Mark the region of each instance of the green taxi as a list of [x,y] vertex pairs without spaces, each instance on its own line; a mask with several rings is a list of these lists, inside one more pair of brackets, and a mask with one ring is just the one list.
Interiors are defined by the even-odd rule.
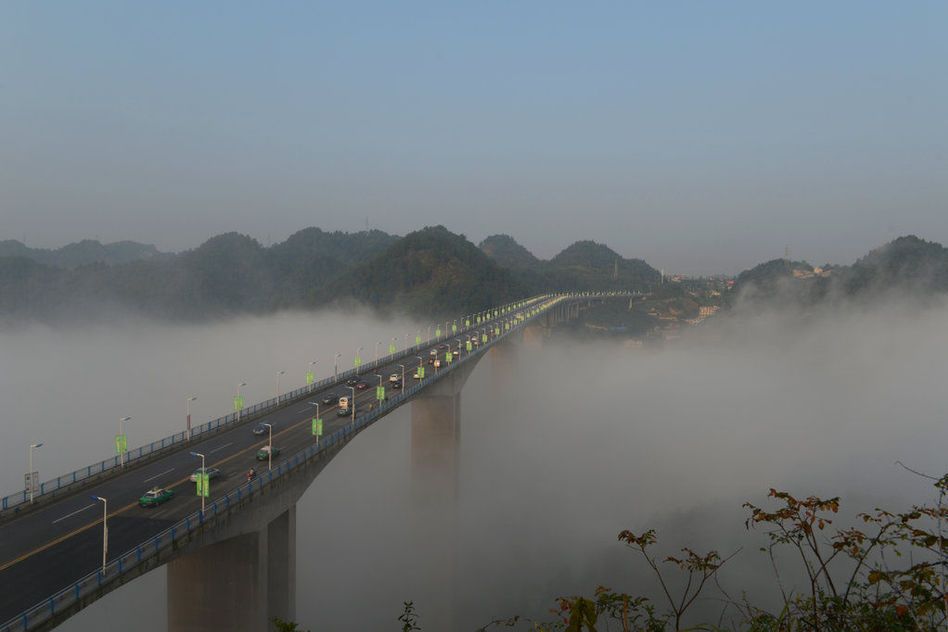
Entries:
[[[265,446],[256,452],[256,459],[259,461],[267,461],[271,456],[271,450],[269,446]],[[272,449],[272,457],[277,457],[281,452],[281,448],[274,446]]]
[[139,505],[144,508],[152,507],[156,507],[168,501],[174,497],[174,491],[170,489],[154,487],[139,498]]

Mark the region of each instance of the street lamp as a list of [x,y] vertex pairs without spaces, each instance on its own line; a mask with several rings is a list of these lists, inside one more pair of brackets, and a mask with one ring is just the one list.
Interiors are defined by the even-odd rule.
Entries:
[[279,402],[280,392],[280,380],[281,376],[285,374],[286,370],[279,370],[276,374],[276,398]]
[[202,516],[205,512],[205,498],[204,487],[207,483],[206,478],[205,455],[200,453],[194,452],[189,452],[193,456],[200,457],[202,462],[201,471],[201,479],[200,485],[202,493],[200,494],[201,498],[201,510]]
[[427,328],[426,341],[430,341],[431,337],[431,329],[432,325],[428,325]]
[[354,356],[354,363],[357,374],[361,365],[361,360],[360,353],[364,348],[361,346],[356,349]]
[[125,437],[121,444],[122,449],[120,451],[120,463],[123,468],[125,463],[124,455],[127,450],[127,437],[125,432],[124,427],[127,422],[131,420],[131,417],[127,416],[120,419],[119,422],[119,434]]
[[397,344],[398,336],[396,336],[392,338],[392,343],[393,347],[392,348],[396,351],[393,351],[391,355],[394,355],[395,352],[397,352]]
[[190,406],[192,401],[196,401],[198,399],[197,396],[191,396],[186,399],[186,413],[187,441],[190,442],[191,438],[191,417]]
[[377,341],[375,344],[375,364],[377,367],[379,360],[379,349],[381,342],[382,341]]
[[315,384],[315,365],[317,364],[318,360],[314,360],[309,363],[309,373],[313,375],[313,379],[311,385],[310,383],[311,386]]
[[44,444],[42,443],[31,444],[29,450],[29,468],[30,490],[30,503],[33,503],[34,499],[34,490],[38,482],[34,476],[33,469],[33,450],[40,447]]
[[239,405],[237,408],[237,422],[239,423],[241,418],[242,402],[240,395],[240,388],[248,384],[245,382],[241,382],[237,385],[236,394],[236,399]]
[[272,470],[272,425],[268,423],[263,423],[263,425],[267,427],[269,436],[268,443],[268,470]]
[[338,360],[341,356],[342,358],[342,353],[337,353],[335,354],[334,363],[334,381],[338,381]]
[[[315,406],[316,410],[315,418],[318,420],[319,418],[319,402],[308,402],[308,405]],[[319,435],[315,433],[315,429],[314,432],[315,443],[318,448],[319,439]],[[321,428],[320,431],[321,433]]]
[[103,503],[103,533],[102,556],[102,573],[105,574],[106,570],[107,552],[108,548],[107,505],[107,501],[105,498],[97,496],[92,496],[93,499]]
[[401,387],[404,394],[404,389],[406,388],[405,379],[405,369],[406,369],[405,365],[400,364],[396,365],[398,366],[402,369],[401,382],[402,386]]
[[355,416],[356,400],[356,387],[347,387],[352,391],[352,395],[350,403],[351,403],[350,407],[351,411],[351,421],[354,425]]

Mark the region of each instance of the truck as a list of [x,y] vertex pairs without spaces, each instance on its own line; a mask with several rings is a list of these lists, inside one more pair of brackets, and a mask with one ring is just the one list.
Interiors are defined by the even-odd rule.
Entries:
[[340,396],[338,402],[338,408],[337,415],[341,417],[346,416],[351,414],[349,398],[348,396]]

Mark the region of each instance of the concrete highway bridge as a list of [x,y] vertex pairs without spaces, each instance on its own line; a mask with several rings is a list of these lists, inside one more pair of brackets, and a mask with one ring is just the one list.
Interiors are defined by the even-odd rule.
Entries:
[[[359,433],[411,399],[412,467],[423,469],[432,462],[447,461],[438,474],[443,485],[456,485],[456,473],[450,471],[460,425],[460,392],[475,363],[491,348],[519,333],[575,317],[585,305],[609,297],[629,297],[631,292],[545,294],[462,318],[415,345],[207,423],[46,482],[33,492],[21,491],[0,499],[0,632],[50,630],[102,596],[153,569],[167,564],[168,626],[172,631],[265,630],[273,617],[294,619],[296,502],[327,463]],[[224,475],[211,481],[209,497],[199,498],[190,476],[201,463],[192,453],[204,454],[207,468],[219,468]],[[149,487],[175,490],[175,498],[152,509],[139,506],[138,499]],[[343,417],[333,396],[355,397],[354,410]],[[257,451],[269,444],[281,451],[269,461],[256,461]],[[389,375],[405,376],[401,388],[390,388]],[[263,436],[250,431],[260,423],[270,424]],[[245,473],[253,465],[260,474],[248,483]],[[358,391],[353,378],[363,378],[370,388]],[[377,392],[378,375],[384,376],[385,393]],[[424,367],[423,376],[415,377],[418,366]],[[427,362],[437,356],[439,368]]]

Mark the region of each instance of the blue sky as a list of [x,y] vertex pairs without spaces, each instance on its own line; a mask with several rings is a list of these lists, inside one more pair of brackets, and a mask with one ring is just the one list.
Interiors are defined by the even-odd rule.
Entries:
[[948,242],[948,3],[810,2],[705,2],[508,2],[373,2],[315,3],[163,2],[3,3],[0,13],[0,236],[48,247],[85,237],[147,241],[169,251],[192,247],[214,234],[235,229],[274,242],[307,225],[354,231],[368,225],[398,234],[438,222],[477,241],[490,233],[508,232],[540,256],[549,257],[575,239],[591,238],[670,270],[692,273],[735,272],[790,249],[795,257],[844,263],[902,233]]

